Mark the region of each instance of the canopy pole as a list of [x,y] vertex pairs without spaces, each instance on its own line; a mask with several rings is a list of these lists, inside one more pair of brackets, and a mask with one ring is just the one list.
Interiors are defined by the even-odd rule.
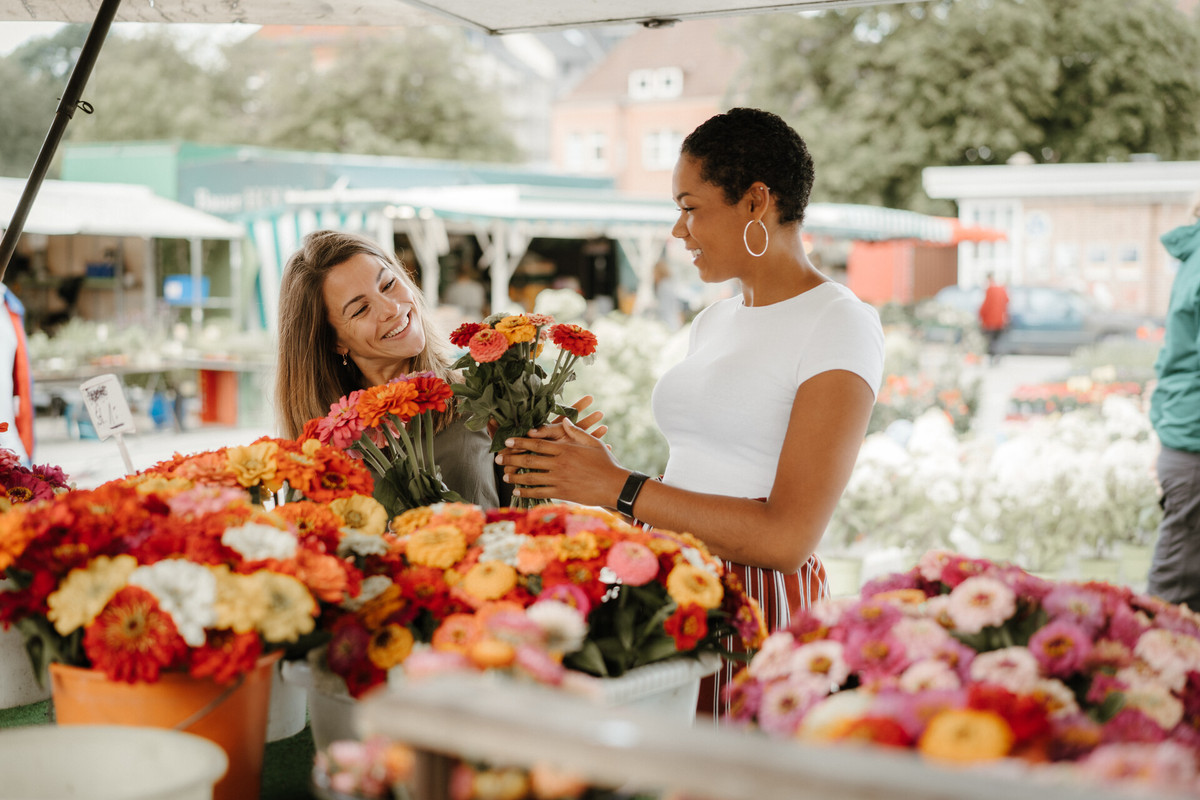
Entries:
[[82,93],[120,4],[120,0],[103,0],[100,10],[84,44],[61,99],[54,118],[8,226],[0,243],[0,281],[2,281],[29,213],[67,126],[75,111],[80,106]]

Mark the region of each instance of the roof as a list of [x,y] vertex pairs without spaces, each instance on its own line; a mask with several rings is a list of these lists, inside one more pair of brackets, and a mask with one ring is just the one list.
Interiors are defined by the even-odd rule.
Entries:
[[[672,20],[882,4],[890,0],[602,0],[507,0],[498,3],[475,0],[359,0],[353,3],[333,3],[328,0],[236,0],[232,2],[197,2],[193,0],[155,0],[151,2],[125,2],[117,10],[116,21],[145,22],[387,26],[392,25],[462,24],[493,33],[501,33],[661,20]],[[97,16],[98,0],[0,0],[0,20],[90,22]]]
[[1163,161],[1131,161],[1127,162],[930,167],[923,170],[922,179],[924,190],[932,198],[959,200],[1042,197],[1082,197],[1144,195],[1161,197],[1177,195],[1186,202],[1200,191],[1200,161],[1181,162]]
[[[524,223],[564,230],[592,229],[594,235],[620,228],[670,227],[680,214],[674,202],[625,195],[615,192],[512,185],[456,186],[403,189],[332,189],[286,192],[284,198],[287,205],[322,210],[361,210],[382,208],[396,218],[433,215],[446,220],[480,223],[499,221]],[[911,239],[950,244],[957,243],[964,236],[958,221],[901,210],[849,204],[810,203],[804,223],[805,233],[863,240]]]
[[[42,183],[22,230],[26,233],[57,235],[83,234],[126,237],[223,239],[241,239],[244,235],[243,227],[182,204],[156,195],[149,187],[125,184],[73,182],[47,180]],[[23,179],[0,178],[0,228],[6,228],[18,204],[26,183]]]
[[[731,29],[729,22],[715,19],[701,19],[663,28],[639,29],[615,45],[608,55],[596,68],[580,81],[566,98],[566,102],[597,99],[626,98],[629,93],[629,76],[634,70],[667,67],[679,67],[683,73],[681,97],[723,97],[743,58],[741,50],[730,43],[728,35]],[[662,104],[662,98],[653,98],[650,102]]]

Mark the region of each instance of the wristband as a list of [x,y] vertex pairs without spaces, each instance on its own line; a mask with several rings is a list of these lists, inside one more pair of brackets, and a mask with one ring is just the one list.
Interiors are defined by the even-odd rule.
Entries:
[[650,478],[646,475],[635,471],[628,476],[616,504],[616,511],[634,519],[633,505],[645,482]]

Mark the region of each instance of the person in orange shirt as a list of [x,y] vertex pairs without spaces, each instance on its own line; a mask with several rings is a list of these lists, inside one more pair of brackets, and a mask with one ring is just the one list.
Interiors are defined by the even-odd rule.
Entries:
[[998,357],[996,350],[997,341],[1009,324],[1009,316],[1008,312],[1009,298],[1006,289],[996,282],[993,274],[988,274],[984,298],[979,310],[980,325],[987,342],[987,355],[993,360]]

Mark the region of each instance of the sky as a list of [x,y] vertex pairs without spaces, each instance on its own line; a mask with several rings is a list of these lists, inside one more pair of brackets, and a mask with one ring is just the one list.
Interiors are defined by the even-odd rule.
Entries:
[[[163,26],[180,37],[192,40],[230,41],[250,35],[260,26],[240,24],[187,24],[177,23]],[[17,47],[31,39],[53,35],[64,24],[57,22],[0,22],[0,56],[8,55]],[[110,32],[135,33],[160,26],[143,23],[115,23]]]

